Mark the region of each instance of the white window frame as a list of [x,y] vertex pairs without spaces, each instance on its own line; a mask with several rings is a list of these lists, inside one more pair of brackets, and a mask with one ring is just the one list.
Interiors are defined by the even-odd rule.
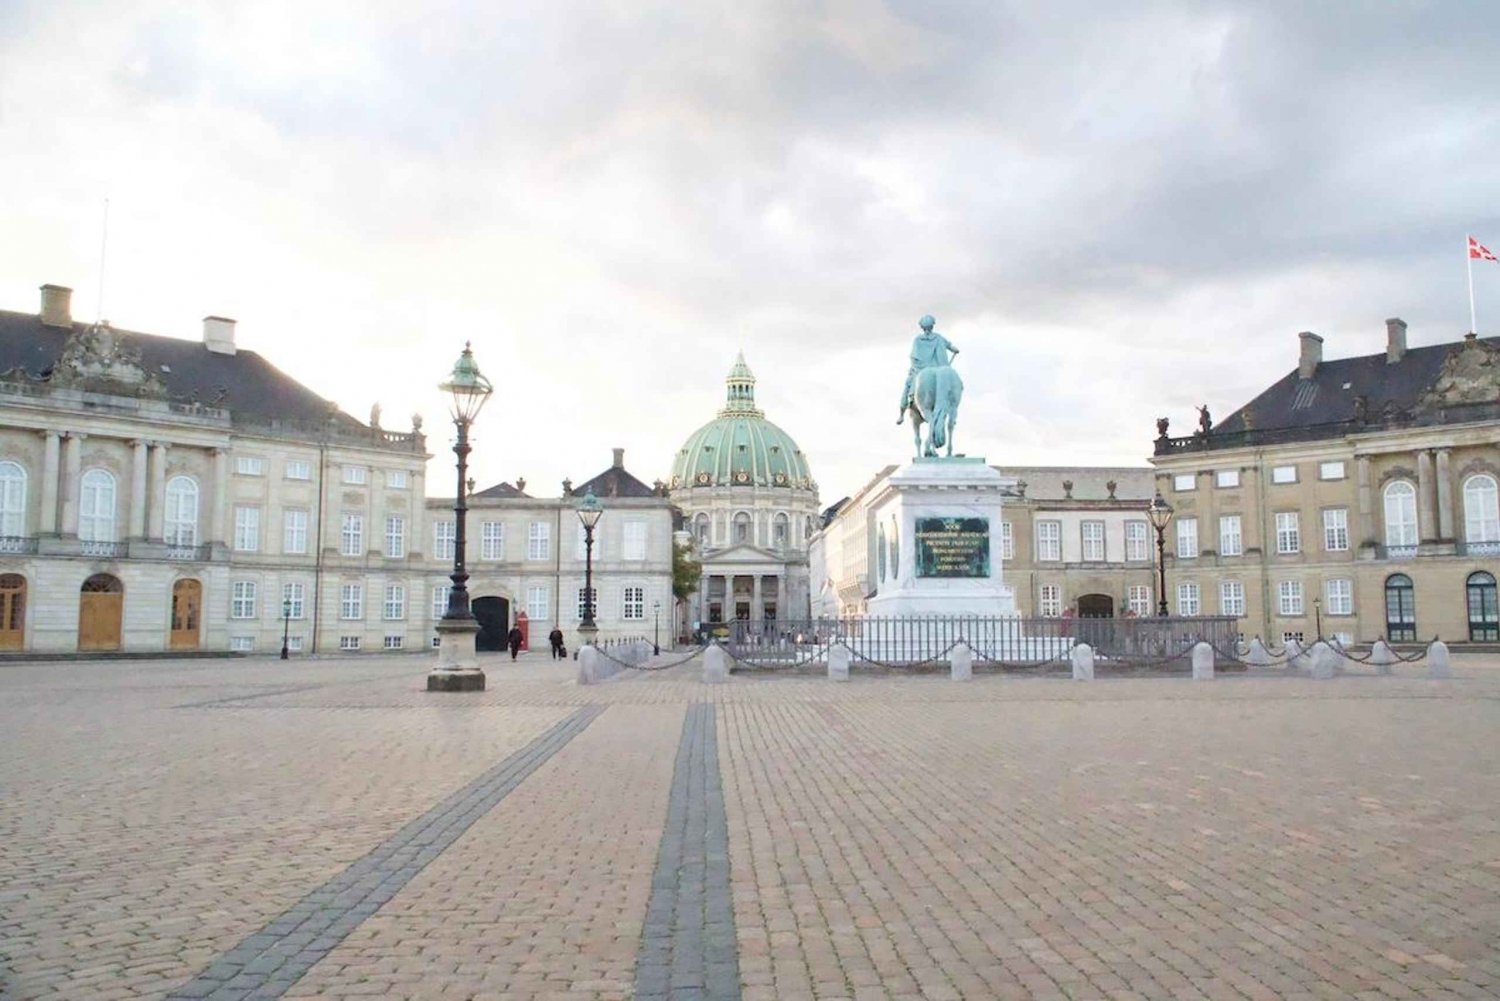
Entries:
[[1382,504],[1385,527],[1386,546],[1393,548],[1414,547],[1418,544],[1420,528],[1416,487],[1408,481],[1397,480],[1388,484],[1382,491]]
[[1324,548],[1326,552],[1343,552],[1349,550],[1348,515],[1347,507],[1325,508],[1322,513],[1324,536]]
[[196,546],[198,537],[199,503],[200,492],[196,480],[189,476],[179,475],[171,478],[165,485],[164,526],[164,541],[171,546]]
[[310,461],[306,460],[286,460],[284,467],[284,479],[298,481],[309,481],[311,477]]
[[480,559],[487,561],[503,561],[505,557],[505,523],[501,521],[483,521],[480,527],[481,546]]
[[639,585],[627,585],[621,589],[621,618],[625,621],[644,621],[646,617],[645,588]]
[[300,620],[304,618],[305,612],[305,601],[306,585],[301,582],[284,582],[282,589],[282,609],[286,608],[288,602],[290,602],[290,614],[286,617],[290,620]]
[[434,522],[434,559],[446,561],[452,561],[456,553],[456,527],[454,521],[444,521],[440,520]]
[[1243,556],[1243,545],[1242,520],[1240,514],[1220,515],[1219,520],[1219,556]]
[[260,547],[260,507],[251,505],[237,505],[234,509],[234,527],[233,550],[239,552],[258,552]]
[[344,465],[342,469],[341,479],[344,484],[353,485],[366,485],[368,481],[368,472],[367,467],[355,465]]
[[1176,587],[1177,612],[1179,616],[1191,617],[1200,615],[1201,609],[1201,594],[1199,586],[1196,582],[1179,582]]
[[1326,481],[1342,480],[1347,478],[1346,465],[1343,460],[1320,461],[1318,468],[1318,474],[1319,480]]
[[387,584],[384,591],[384,599],[382,608],[383,620],[388,621],[404,620],[406,616],[406,587],[401,584]]
[[[581,621],[585,613],[585,600],[586,589],[581,587],[577,589],[577,619]],[[601,608],[599,602],[598,587],[591,588],[592,604],[596,619],[602,617]]]
[[364,587],[361,582],[341,583],[339,596],[340,602],[340,612],[339,619],[347,621],[363,621],[364,617],[363,597]]
[[409,481],[407,470],[389,470],[385,472],[386,485],[388,489],[408,489]]
[[1238,580],[1221,580],[1220,585],[1220,614],[1228,616],[1245,617],[1245,596],[1243,583]]
[[386,634],[383,639],[383,649],[388,650],[399,650],[404,648],[404,636],[399,634]]
[[1196,489],[1197,477],[1196,473],[1181,473],[1173,475],[1173,488],[1174,492],[1179,493],[1191,492]]
[[1198,530],[1198,521],[1196,517],[1184,517],[1177,519],[1176,555],[1178,559],[1190,559],[1197,558],[1200,552]]
[[1301,552],[1300,541],[1300,513],[1295,511],[1275,513],[1275,521],[1277,553],[1284,555],[1296,554]]
[[96,468],[89,470],[82,475],[79,486],[80,499],[79,506],[78,538],[83,541],[102,542],[113,542],[117,540],[116,519],[118,491],[116,478],[107,470]]
[[252,580],[241,580],[232,582],[231,593],[230,618],[234,620],[252,620],[258,618],[257,583]]
[[1216,488],[1225,489],[1237,488],[1241,485],[1240,478],[1240,471],[1237,469],[1216,470],[1215,477]]
[[1278,615],[1285,617],[1303,616],[1305,607],[1302,581],[1286,579],[1278,582]]
[[1043,617],[1060,617],[1062,613],[1062,601],[1061,586],[1053,584],[1042,584],[1039,589],[1038,614]]
[[1148,522],[1141,520],[1127,520],[1125,524],[1125,557],[1127,562],[1142,561],[1150,560],[1150,530]]
[[[623,522],[621,560],[634,562],[646,560],[647,547],[647,523],[641,519],[629,519]],[[786,526],[789,535],[789,524],[783,518],[781,523]]]
[[1296,465],[1273,466],[1271,480],[1272,484],[1277,485],[1294,484],[1298,482],[1297,469]]
[[28,474],[25,467],[19,463],[7,460],[0,463],[0,536],[11,537],[23,537],[26,533],[26,514],[28,494]]
[[1081,559],[1087,562],[1103,562],[1107,560],[1105,521],[1091,519],[1080,522]]
[[1327,614],[1334,616],[1348,616],[1353,615],[1353,580],[1345,578],[1335,578],[1325,581],[1324,610]]
[[283,511],[283,553],[290,555],[305,555],[308,551],[308,536],[309,510],[289,507]]
[[1148,585],[1130,585],[1127,590],[1127,609],[1138,617],[1150,616],[1153,611],[1153,601],[1152,588]]
[[229,648],[231,652],[253,652],[255,644],[255,637],[250,635],[235,635],[230,637]]
[[528,617],[532,622],[542,622],[550,619],[550,601],[551,593],[549,587],[538,585],[532,585],[527,588],[527,602],[526,606]]
[[1005,561],[1012,561],[1015,557],[1013,525],[1010,521],[1002,521],[1001,528],[1001,558]]
[[1465,527],[1465,542],[1470,544],[1500,543],[1500,484],[1495,476],[1488,473],[1475,473],[1463,481],[1462,491]]
[[236,456],[235,463],[235,475],[250,476],[264,476],[264,461],[260,456]]
[[365,555],[364,536],[364,518],[362,514],[351,512],[344,512],[341,517],[340,538],[340,555],[355,557]]
[[398,559],[406,557],[406,530],[405,517],[401,515],[388,515],[385,524],[385,558]]
[[360,651],[362,647],[362,638],[358,635],[342,635],[339,639],[339,648],[341,652],[351,652]]
[[441,620],[446,614],[452,587],[451,583],[440,583],[432,586],[431,595],[431,605],[432,619]]
[[547,560],[551,558],[551,524],[545,521],[531,521],[528,527],[527,560],[532,561]]
[[1061,520],[1040,520],[1035,523],[1036,535],[1036,562],[1060,562],[1062,558],[1061,533]]

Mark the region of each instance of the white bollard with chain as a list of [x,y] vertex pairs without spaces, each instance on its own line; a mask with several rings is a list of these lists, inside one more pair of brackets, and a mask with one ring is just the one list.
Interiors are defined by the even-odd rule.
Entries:
[[1077,643],[1070,652],[1073,680],[1090,681],[1094,680],[1094,672],[1095,660],[1093,648],[1088,643]]
[[1191,652],[1192,678],[1196,680],[1212,680],[1215,676],[1215,655],[1212,646],[1206,642],[1201,641],[1194,645]]
[[1427,656],[1429,671],[1429,677],[1433,679],[1446,680],[1453,677],[1449,652],[1447,645],[1440,640],[1434,640],[1427,649]]
[[973,677],[973,651],[967,644],[960,641],[953,649],[950,657],[951,679],[955,681],[970,681]]
[[1397,656],[1385,639],[1381,637],[1373,645],[1369,661],[1376,669],[1378,674],[1389,675],[1393,673],[1393,665],[1398,662]]
[[710,643],[704,652],[703,682],[707,684],[719,684],[726,683],[729,679],[729,658],[725,650],[718,643]]
[[829,648],[827,668],[829,680],[846,682],[850,680],[850,666],[851,656],[849,648],[840,643]]

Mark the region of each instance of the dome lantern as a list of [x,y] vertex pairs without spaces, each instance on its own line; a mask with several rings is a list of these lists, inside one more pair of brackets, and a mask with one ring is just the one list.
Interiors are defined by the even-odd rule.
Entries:
[[720,411],[721,415],[740,414],[758,416],[762,416],[762,412],[755,406],[754,395],[755,378],[748,366],[741,351],[726,378],[727,392],[726,406]]

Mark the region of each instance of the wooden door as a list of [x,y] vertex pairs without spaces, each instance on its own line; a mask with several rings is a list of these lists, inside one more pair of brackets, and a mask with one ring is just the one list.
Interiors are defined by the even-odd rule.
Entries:
[[117,578],[107,574],[96,574],[85,581],[80,594],[80,607],[78,645],[79,651],[110,651],[120,649],[123,606],[123,586]]
[[24,634],[26,583],[25,578],[18,574],[2,574],[0,578],[0,650],[24,650]]
[[183,579],[174,584],[172,593],[170,650],[196,650],[199,646],[202,593],[201,582],[193,579]]

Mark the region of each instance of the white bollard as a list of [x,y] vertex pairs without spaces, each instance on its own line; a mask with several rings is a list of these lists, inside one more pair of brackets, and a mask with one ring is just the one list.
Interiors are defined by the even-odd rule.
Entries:
[[1199,641],[1192,649],[1191,657],[1192,669],[1192,676],[1194,680],[1213,680],[1215,676],[1215,655],[1212,646],[1205,642]]
[[1247,665],[1257,667],[1263,667],[1270,666],[1273,659],[1261,638],[1257,635],[1250,642],[1248,651],[1244,659]]
[[1094,680],[1094,652],[1090,645],[1082,642],[1074,646],[1070,653],[1073,680],[1090,681]]
[[1310,663],[1310,671],[1312,678],[1320,680],[1328,680],[1333,678],[1338,671],[1340,656],[1326,641],[1319,640],[1310,649],[1306,656]]
[[827,668],[829,680],[846,682],[850,680],[850,666],[851,656],[849,648],[840,643],[829,648]]
[[1429,668],[1429,678],[1444,680],[1453,678],[1448,646],[1440,640],[1434,640],[1430,645],[1427,651],[1427,657]]
[[1396,655],[1385,639],[1381,638],[1374,643],[1369,660],[1370,664],[1374,666],[1380,675],[1392,675],[1393,665],[1398,662]]
[[586,645],[579,651],[578,664],[577,683],[581,685],[589,685],[597,683],[599,673],[598,669],[599,651],[592,645]]
[[973,650],[966,644],[961,642],[952,650],[950,659],[951,671],[951,679],[955,681],[971,681],[973,676]]
[[729,678],[729,658],[725,650],[716,643],[711,643],[704,652],[703,679],[704,684],[719,684],[726,683]]

